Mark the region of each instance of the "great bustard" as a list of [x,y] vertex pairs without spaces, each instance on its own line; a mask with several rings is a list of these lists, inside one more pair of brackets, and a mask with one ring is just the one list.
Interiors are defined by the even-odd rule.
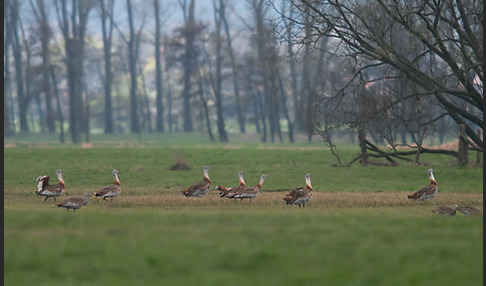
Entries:
[[246,188],[240,191],[235,193],[232,197],[232,198],[241,200],[246,198],[250,200],[250,202],[252,198],[256,198],[257,194],[260,192],[265,179],[266,175],[261,175],[260,180],[259,178],[258,184],[254,187]]
[[243,176],[243,172],[239,170],[238,175],[239,181],[239,185],[235,187],[229,187],[227,188],[221,185],[216,187],[216,190],[219,190],[219,196],[223,198],[232,198],[236,193],[245,189],[246,187],[247,186]]
[[77,209],[79,209],[83,206],[88,204],[89,199],[90,195],[89,193],[85,193],[84,197],[78,196],[69,197],[56,205],[59,207],[67,208],[66,209],[68,212],[72,208],[73,212]]
[[113,184],[104,187],[98,191],[94,193],[94,196],[103,198],[104,201],[108,198],[112,199],[117,196],[121,193],[121,188],[119,176],[119,172],[116,168],[112,172],[112,173],[114,180]]
[[438,191],[438,184],[433,174],[433,169],[428,169],[429,180],[429,184],[423,188],[417,191],[411,195],[408,195],[409,200],[410,199],[422,201],[427,200],[434,198],[434,197]]
[[207,194],[209,190],[210,184],[211,186],[211,181],[208,174],[209,167],[204,165],[203,170],[203,180],[200,182],[192,185],[186,189],[181,193],[183,193],[185,197],[201,197]]
[[56,197],[61,196],[65,191],[65,184],[63,178],[63,174],[62,170],[58,169],[56,172],[58,183],[54,185],[49,185],[49,176],[41,176],[37,177],[36,182],[37,180],[37,187],[36,194],[40,196],[44,196],[45,197],[44,201],[46,201],[50,198],[52,197],[56,202]]
[[306,184],[305,187],[299,187],[291,191],[285,196],[283,200],[285,201],[287,205],[297,205],[300,207],[305,207],[306,203],[311,199],[312,195],[312,186],[310,176],[310,174],[306,174],[305,177]]

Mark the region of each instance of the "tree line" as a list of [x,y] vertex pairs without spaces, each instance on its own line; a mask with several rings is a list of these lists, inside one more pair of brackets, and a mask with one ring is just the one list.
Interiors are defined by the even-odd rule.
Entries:
[[[152,1],[76,0],[7,0],[5,4],[4,30],[5,136],[34,131],[58,135],[62,142],[68,138],[73,142],[89,141],[92,128],[97,128],[108,134],[128,132],[205,132],[210,139],[228,142],[231,123],[239,133],[256,132],[263,142],[294,141],[297,135],[304,134],[310,142],[316,133],[332,144],[332,134],[349,134],[351,141],[356,137],[363,150],[370,150],[371,146],[387,144],[397,152],[397,146],[413,143],[422,151],[425,138],[435,136],[443,143],[447,136],[457,134],[463,126],[468,147],[483,150],[484,100],[482,91],[483,69],[483,54],[481,26],[483,6],[481,1],[407,1],[389,0],[363,1],[247,0],[237,9],[234,1],[212,0],[209,18],[202,18],[197,0]],[[181,21],[172,21],[173,13],[180,15]]]

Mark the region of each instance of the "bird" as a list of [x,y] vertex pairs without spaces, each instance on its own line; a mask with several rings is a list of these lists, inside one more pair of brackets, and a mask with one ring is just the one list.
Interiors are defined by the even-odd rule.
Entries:
[[65,184],[63,178],[63,173],[61,169],[57,169],[56,173],[58,181],[58,184],[53,185],[49,185],[49,176],[40,176],[36,178],[40,181],[38,181],[37,186],[37,192],[36,190],[37,195],[45,197],[44,201],[48,201],[47,200],[52,197],[56,202],[56,197],[61,196],[65,191]]
[[243,199],[247,198],[251,201],[252,198],[255,198],[260,191],[264,182],[264,180],[266,176],[264,173],[263,175],[261,175],[257,185],[255,187],[245,188],[242,190],[235,193],[231,198],[243,200]]
[[34,181],[36,185],[36,190],[33,192],[38,195],[42,192],[41,191],[45,188],[46,184],[47,186],[46,179],[48,180],[48,176],[44,175],[42,176],[38,176],[38,177],[34,179]]
[[223,198],[223,197],[230,198],[235,194],[240,191],[244,189],[247,186],[243,176],[243,172],[239,170],[238,175],[239,181],[239,185],[235,187],[230,187],[226,188],[226,187],[220,185],[216,187],[216,190],[220,191],[219,194],[219,196]]
[[70,197],[57,204],[57,207],[61,207],[66,208],[67,212],[68,211],[72,208],[73,212],[77,209],[79,209],[83,206],[88,204],[90,193],[85,193],[83,197],[79,196],[76,196]]
[[98,191],[94,192],[94,196],[103,198],[104,201],[108,198],[112,199],[121,193],[121,189],[119,176],[119,172],[117,169],[113,169],[112,173],[114,180],[113,184],[104,187]]
[[465,206],[460,206],[456,208],[456,210],[465,215],[478,215],[482,212],[478,209],[473,207]]
[[433,169],[428,169],[429,179],[429,185],[428,185],[412,194],[413,195],[408,195],[409,200],[410,199],[422,201],[432,199],[438,191],[438,184],[433,174]]
[[300,207],[305,207],[306,203],[311,199],[312,193],[312,186],[310,177],[311,175],[306,173],[305,178],[306,183],[305,187],[299,187],[291,191],[285,196],[283,200],[285,201],[287,205],[297,205]]
[[201,197],[207,194],[209,190],[210,184],[211,186],[211,181],[208,174],[209,167],[204,165],[203,170],[203,180],[200,182],[192,185],[187,188],[183,191],[181,192],[183,193],[185,197]]
[[441,215],[447,215],[452,216],[456,215],[456,210],[458,207],[457,203],[456,205],[452,206],[453,207],[442,206],[436,209],[432,210],[433,213]]

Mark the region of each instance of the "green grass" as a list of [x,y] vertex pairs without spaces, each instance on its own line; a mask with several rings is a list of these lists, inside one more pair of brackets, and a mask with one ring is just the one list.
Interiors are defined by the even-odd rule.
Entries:
[[429,213],[413,208],[410,214],[391,209],[335,210],[324,211],[298,210],[208,211],[169,211],[162,209],[112,209],[108,212],[102,209],[88,207],[75,214],[50,208],[25,210],[6,210],[6,253],[6,285],[268,285],[454,285],[479,285],[482,271],[481,222],[480,217],[432,217]]
[[[372,166],[365,168],[355,165],[350,168],[336,168],[331,165],[336,162],[328,150],[261,150],[254,148],[230,149],[216,148],[157,148],[96,148],[86,149],[60,148],[5,148],[5,184],[7,188],[17,189],[21,188],[20,192],[30,191],[33,187],[32,177],[46,174],[54,178],[57,167],[63,169],[68,190],[80,188],[96,188],[112,182],[111,169],[119,168],[121,181],[126,190],[135,189],[143,194],[152,190],[174,190],[189,185],[202,178],[202,165],[210,165],[210,174],[214,184],[232,185],[237,182],[237,172],[243,169],[248,184],[254,185],[261,173],[268,175],[263,188],[270,190],[291,188],[304,184],[304,173],[311,173],[313,185],[317,190],[329,192],[341,191],[358,192],[381,191],[412,191],[427,183],[427,168],[433,167],[442,192],[477,193],[481,192],[482,168],[454,168],[455,161],[448,157],[440,156],[422,156],[429,165],[420,167],[405,163],[398,167],[382,167]],[[193,169],[187,171],[170,171],[169,166],[173,164],[178,154],[183,156]],[[343,153],[345,159],[350,159],[357,153],[354,149]]]
[[[4,161],[5,237],[5,285],[325,285],[479,285],[482,281],[482,217],[440,217],[430,211],[439,204],[466,203],[480,207],[482,200],[481,168],[457,168],[451,158],[440,156],[422,156],[428,166],[402,165],[398,167],[337,168],[332,166],[334,159],[327,149],[276,150],[247,146],[237,149],[188,143],[169,146],[148,145],[136,148],[117,148],[99,147],[84,149],[73,146],[62,148],[6,148]],[[90,201],[89,205],[74,213],[69,213],[33,195],[33,177],[44,173],[54,177],[56,168],[63,168],[68,194],[80,194],[111,183],[111,168],[119,168],[123,193],[112,202]],[[221,200],[213,193],[202,199],[183,198],[179,191],[201,178],[202,165],[211,165],[210,174],[214,184],[235,185],[237,170],[243,170],[248,183],[253,186],[261,173],[269,174],[262,193],[253,203]],[[272,191],[303,185],[305,172],[310,172],[316,193],[307,209],[284,207],[281,199],[284,193]],[[404,195],[427,184],[426,171],[430,166],[434,168],[440,192],[436,200],[422,204],[408,201]],[[174,163],[176,154],[182,154],[193,169],[187,171],[168,171],[169,166]],[[355,148],[347,147],[341,150],[346,161],[358,152]]]

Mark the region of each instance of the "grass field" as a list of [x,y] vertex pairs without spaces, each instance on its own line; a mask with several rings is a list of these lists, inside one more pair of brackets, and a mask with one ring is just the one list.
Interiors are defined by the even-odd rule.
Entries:
[[[255,145],[209,145],[205,142],[179,143],[175,138],[173,144],[121,145],[105,142],[90,148],[50,145],[32,147],[17,142],[15,148],[6,148],[4,161],[5,237],[5,285],[329,285],[479,285],[482,281],[482,217],[442,217],[433,215],[431,210],[439,205],[464,204],[482,207],[482,168],[458,168],[450,157],[423,156],[427,166],[402,165],[398,167],[331,167],[335,160],[323,146]],[[75,195],[94,190],[111,182],[111,168],[119,168],[123,193],[112,202],[91,200],[87,206],[75,213],[56,208],[53,202],[45,203],[33,194],[33,177],[44,173],[54,177],[56,168],[63,168],[68,195]],[[254,202],[221,200],[213,191],[202,199],[184,198],[180,192],[186,186],[201,179],[203,164],[211,167],[209,174],[214,184],[233,185],[237,182],[236,172],[243,169],[248,184],[254,185],[260,173],[268,174],[261,194]],[[315,192],[309,206],[304,209],[283,206],[284,191],[304,184],[303,174],[310,172]],[[435,200],[423,203],[409,202],[405,195],[427,184],[426,168],[434,168],[440,192]],[[168,171],[176,157],[183,157],[192,168],[188,171]],[[351,159],[358,150],[346,146],[342,150],[344,159]]]

